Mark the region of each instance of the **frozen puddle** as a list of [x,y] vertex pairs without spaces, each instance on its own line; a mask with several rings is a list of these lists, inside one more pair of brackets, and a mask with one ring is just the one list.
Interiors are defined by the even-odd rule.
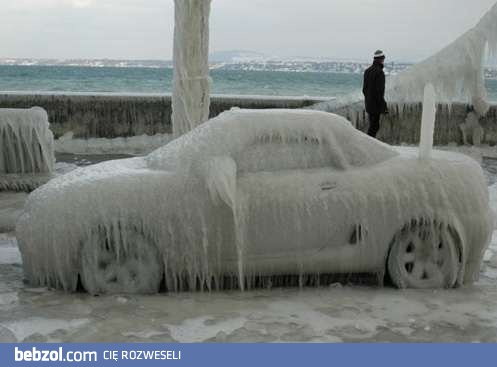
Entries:
[[[86,294],[66,294],[45,289],[26,288],[22,281],[21,259],[13,234],[0,234],[0,342],[211,342],[453,342],[497,342],[497,232],[485,257],[480,281],[473,286],[452,290],[431,291],[413,290],[401,291],[391,288],[384,288],[336,285],[324,288],[259,290],[248,292],[230,292],[163,294],[155,296],[117,296],[93,297]],[[491,205],[497,210],[497,184],[490,187]],[[495,166],[485,168],[494,184],[495,176],[491,168],[497,168],[497,160]],[[0,197],[0,207],[9,206],[5,197]],[[18,197],[11,199],[21,205],[24,199]]]

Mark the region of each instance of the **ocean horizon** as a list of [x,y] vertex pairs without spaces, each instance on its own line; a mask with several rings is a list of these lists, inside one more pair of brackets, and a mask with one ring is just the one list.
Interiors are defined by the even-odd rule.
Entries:
[[[32,93],[36,92],[77,93],[114,93],[137,94],[167,94],[172,92],[172,68],[108,67],[58,66],[42,66],[0,65],[0,91]],[[211,93],[221,95],[255,95],[277,97],[290,96],[304,96],[316,98],[335,98],[343,96],[360,89],[362,85],[362,74],[354,73],[274,71],[219,70],[215,69],[210,72],[212,80]],[[486,79],[486,85],[490,101],[497,102],[497,79]]]

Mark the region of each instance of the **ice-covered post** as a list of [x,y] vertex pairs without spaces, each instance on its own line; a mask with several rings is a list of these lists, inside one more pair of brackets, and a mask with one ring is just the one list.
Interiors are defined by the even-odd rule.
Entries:
[[210,98],[210,85],[208,55],[209,51],[209,20],[211,0],[175,0],[174,59],[172,106],[172,115],[173,135],[180,136],[207,120],[209,116]]
[[424,89],[424,96],[422,117],[421,128],[421,134],[419,152],[419,159],[428,159],[430,158],[433,145],[434,131],[436,115],[436,95],[435,90],[432,84],[427,84]]

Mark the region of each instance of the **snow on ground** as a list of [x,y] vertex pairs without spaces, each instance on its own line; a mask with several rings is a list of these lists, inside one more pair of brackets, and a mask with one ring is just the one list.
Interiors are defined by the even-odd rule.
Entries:
[[[23,284],[21,260],[13,233],[0,235],[0,341],[63,342],[323,342],[497,342],[497,231],[486,255],[480,281],[472,286],[451,290],[401,290],[371,286],[341,285],[320,288],[259,290],[248,292],[229,292],[162,294],[154,296],[116,296],[94,297],[84,294],[66,294],[46,289],[30,289]],[[488,161],[486,168],[491,178],[490,195],[492,207],[497,211],[497,187],[496,180],[497,162]],[[11,204],[4,204],[5,196],[0,196],[0,209]],[[478,156],[487,156],[487,152],[479,151]],[[22,198],[10,198],[22,204]]]

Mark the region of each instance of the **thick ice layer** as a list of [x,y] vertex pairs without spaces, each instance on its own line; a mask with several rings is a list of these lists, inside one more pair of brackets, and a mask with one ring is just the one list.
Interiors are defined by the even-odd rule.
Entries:
[[49,128],[48,115],[43,109],[36,107],[29,109],[0,109],[0,186],[0,190],[29,190],[46,181],[48,176],[53,172],[55,163],[53,135]]
[[173,114],[172,119],[174,136],[179,136],[191,130],[199,124],[208,120],[210,101],[210,86],[208,57],[209,43],[209,17],[211,0],[175,0],[174,60],[173,90],[172,103]]
[[434,152],[431,160],[419,161],[416,150],[391,148],[357,131],[343,118],[327,113],[297,110],[235,110],[222,114],[146,157],[109,162],[78,170],[55,179],[32,194],[18,223],[17,230],[25,274],[31,284],[75,290],[80,276],[87,290],[93,293],[121,291],[148,292],[157,289],[161,279],[169,291],[265,286],[274,284],[317,285],[324,273],[373,273],[383,280],[389,248],[406,229],[429,229],[451,235],[460,253],[456,276],[458,283],[470,282],[477,276],[483,251],[488,244],[493,223],[488,206],[488,194],[481,168],[472,159],[456,154]]

